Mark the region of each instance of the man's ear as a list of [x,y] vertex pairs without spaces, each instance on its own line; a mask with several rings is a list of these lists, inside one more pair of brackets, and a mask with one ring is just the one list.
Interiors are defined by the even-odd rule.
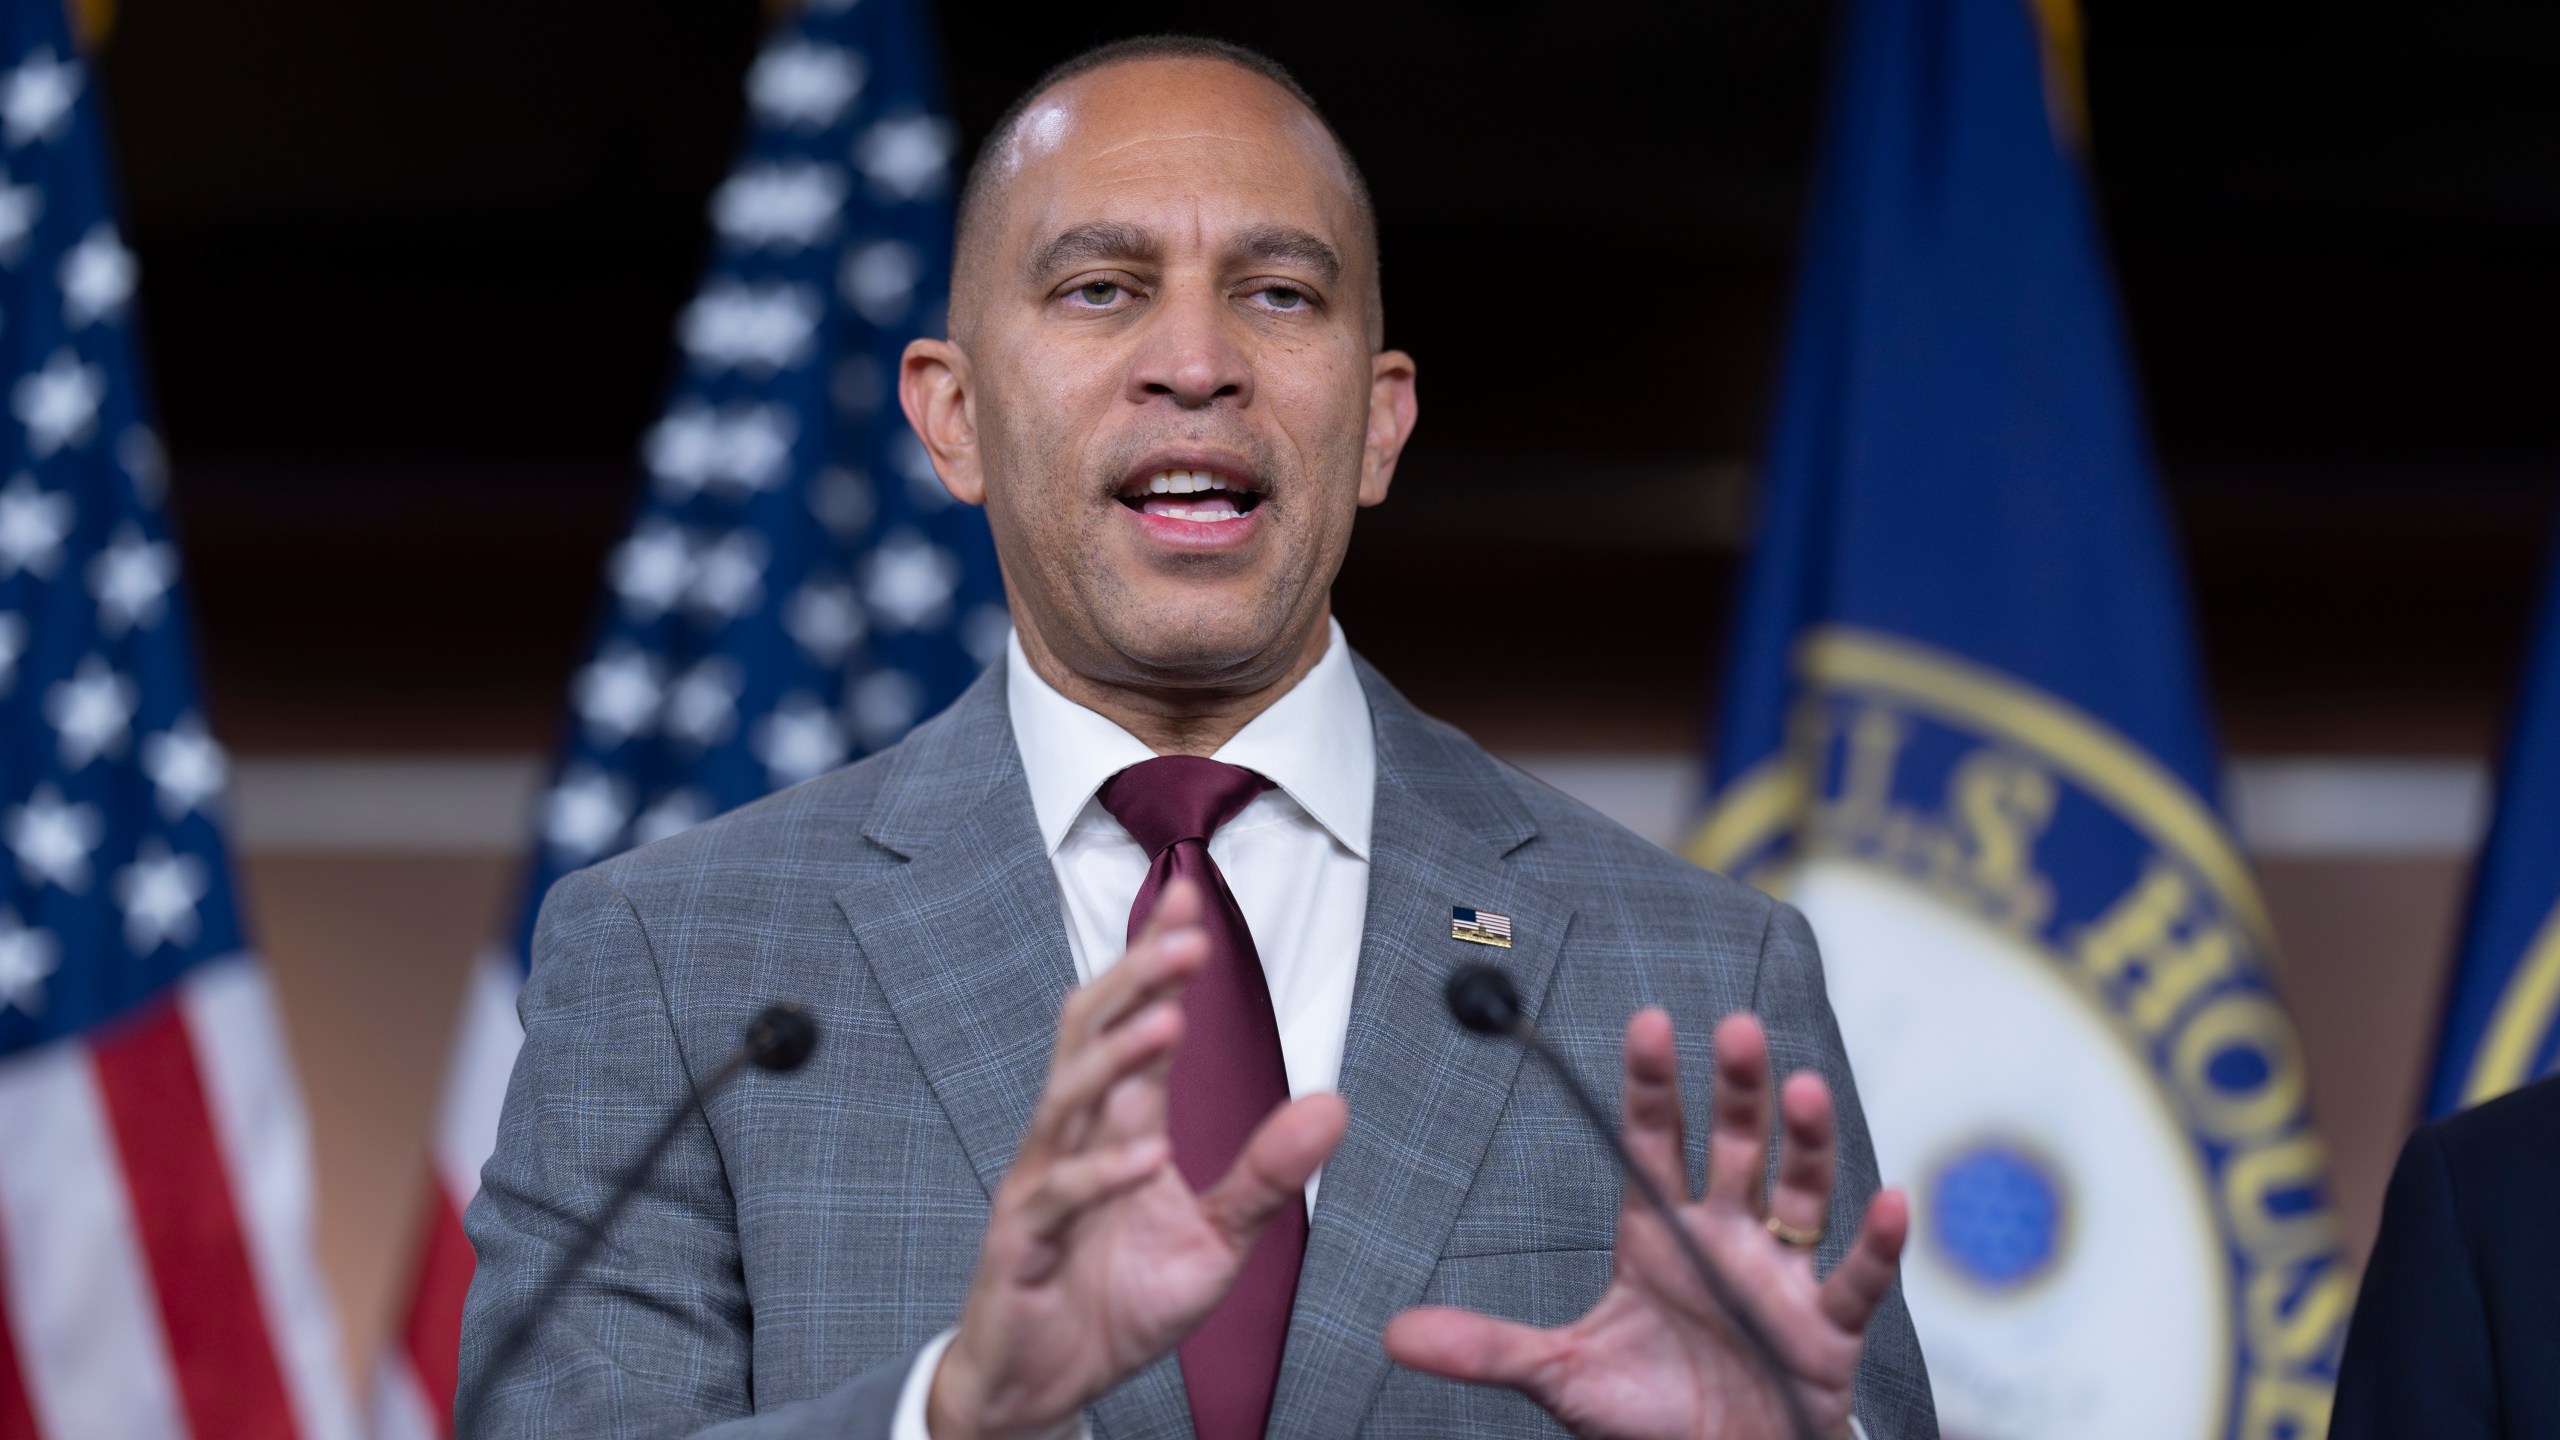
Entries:
[[925,447],[945,488],[955,499],[974,506],[984,504],[985,487],[975,421],[973,379],[968,355],[948,340],[920,339],[910,342],[903,353],[899,378],[899,399],[908,422]]
[[1383,350],[1373,357],[1368,429],[1358,503],[1369,507],[1383,502],[1387,495],[1400,454],[1410,437],[1418,415],[1415,361],[1401,350]]

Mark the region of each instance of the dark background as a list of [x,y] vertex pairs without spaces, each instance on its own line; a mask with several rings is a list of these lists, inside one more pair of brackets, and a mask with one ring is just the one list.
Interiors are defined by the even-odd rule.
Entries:
[[[337,0],[125,0],[101,63],[219,731],[244,750],[542,749],[635,483],[634,450],[670,374],[670,325],[706,255],[705,203],[741,125],[740,80],[767,19],[756,3],[487,0],[368,7]],[[1390,339],[1420,358],[1426,409],[1393,503],[1368,518],[1337,596],[1353,638],[1418,698],[1500,747],[1684,749],[1696,737],[1726,619],[1802,214],[1834,11],[1808,3],[1378,5],[1031,7],[941,4],[949,92],[966,146],[1039,70],[1087,42],[1147,28],[1206,28],[1275,53],[1320,97],[1373,178],[1385,236]],[[2546,550],[2560,450],[2560,6],[2529,0],[2175,7],[2110,0],[2087,13],[2092,162],[2229,740],[2238,749],[2485,752],[2495,739]],[[1472,662],[1491,653],[1537,685],[1489,686]]]

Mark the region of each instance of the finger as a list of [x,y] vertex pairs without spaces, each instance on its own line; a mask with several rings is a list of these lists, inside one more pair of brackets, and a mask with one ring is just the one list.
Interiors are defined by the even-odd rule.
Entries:
[[1836,1170],[1836,1122],[1828,1086],[1817,1073],[1800,1072],[1786,1080],[1779,1097],[1782,1138],[1776,1185],[1770,1196],[1770,1216],[1779,1223],[1801,1232],[1818,1233],[1826,1222]]
[[1107,1149],[1084,1153],[1048,1167],[1023,1197],[1019,1212],[1032,1236],[1053,1241],[1085,1211],[1152,1179],[1170,1161],[1170,1144],[1163,1135],[1147,1135]]
[[1143,1134],[1167,1133],[1167,1079],[1181,1044],[1178,1040],[1158,1056],[1122,1075],[1110,1086],[1097,1105],[1082,1113],[1067,1129],[1079,1149],[1119,1143]]
[[1117,1084],[1169,1061],[1183,1031],[1183,1018],[1177,1002],[1164,998],[1135,1013],[1123,1024],[1054,1063],[1053,1075],[1037,1106],[1021,1150],[1032,1158],[1081,1150],[1099,1126],[1101,1106]]
[[1907,1196],[1898,1189],[1879,1190],[1870,1203],[1856,1242],[1820,1288],[1819,1302],[1824,1314],[1844,1331],[1861,1335],[1894,1282],[1910,1225],[1910,1208]]
[[[1624,1049],[1623,1140],[1633,1161],[1672,1203],[1684,1203],[1690,1198],[1684,1149],[1684,1124],[1678,1087],[1679,1073],[1673,1025],[1668,1013],[1657,1007],[1639,1011],[1629,1022]],[[1630,1206],[1641,1203],[1631,1186],[1625,1200]]]
[[1179,878],[1170,884],[1156,913],[1117,963],[1071,994],[1061,1014],[1059,1048],[1063,1052],[1087,1042],[1170,989],[1184,984],[1207,958],[1207,935],[1199,928],[1200,900],[1196,885]]
[[1264,1225],[1286,1204],[1302,1204],[1305,1184],[1338,1145],[1347,1125],[1347,1111],[1337,1094],[1319,1093],[1298,1098],[1262,1121],[1225,1177],[1198,1198],[1202,1213],[1241,1252],[1248,1249]]
[[1714,1043],[1715,1070],[1707,1200],[1737,1206],[1756,1216],[1762,1212],[1761,1201],[1770,1135],[1770,1068],[1766,1036],[1756,1018],[1744,1011],[1727,1017],[1716,1028]]
[[1392,1319],[1383,1336],[1386,1352],[1397,1362],[1425,1373],[1471,1383],[1534,1389],[1562,1342],[1553,1333],[1523,1324],[1449,1307],[1423,1307],[1405,1311]]

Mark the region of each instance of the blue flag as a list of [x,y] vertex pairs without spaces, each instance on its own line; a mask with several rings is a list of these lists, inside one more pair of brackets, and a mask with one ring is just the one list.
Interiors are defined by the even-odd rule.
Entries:
[[[242,949],[225,853],[212,807],[226,770],[202,715],[165,509],[160,449],[146,418],[129,322],[137,270],[115,224],[89,69],[71,45],[56,4],[39,0],[10,15],[12,35],[0,100],[0,345],[8,414],[0,423],[0,800],[0,832],[15,858],[0,940],[0,976],[0,1055],[80,1032],[143,1003],[192,966]],[[134,915],[115,901],[119,875],[168,900]],[[127,929],[167,943],[127,944]],[[156,786],[151,756],[174,782]]]
[[890,745],[956,696],[1003,648],[1009,625],[990,535],[981,511],[951,502],[894,398],[900,355],[910,338],[940,333],[948,294],[955,180],[953,131],[941,108],[936,57],[923,0],[815,0],[776,28],[745,77],[750,126],[742,155],[709,204],[717,248],[707,277],[676,323],[681,372],[661,418],[642,441],[645,484],[630,531],[609,558],[601,633],[574,681],[560,763],[540,806],[525,902],[512,941],[484,959],[470,988],[448,1077],[406,1341],[377,1368],[373,1430],[384,1439],[443,1433],[452,1405],[458,1320],[473,1261],[459,1222],[494,1142],[506,1078],[522,1036],[514,1015],[539,900],[559,877]]
[[1904,1279],[1948,1433],[1975,1437],[2218,1437],[2320,1434],[2353,1280],[2340,1265],[2321,1149],[2307,1122],[2301,1050],[2267,975],[2272,936],[2255,885],[2214,802],[2216,767],[2184,601],[2085,179],[2055,121],[2033,21],[2021,0],[1863,0],[1847,37],[1767,473],[1764,508],[1712,763],[1717,793],[1692,856],[1787,896],[1812,918],[1886,1181],[1910,1189],[1916,1221]]
[[222,831],[229,764],[209,729],[195,674],[184,585],[164,503],[166,479],[135,354],[136,263],[118,228],[95,72],[71,39],[60,0],[0,2],[0,1436],[348,1435],[353,1418],[309,1232],[311,1185],[299,1097],[265,970],[248,951]]
[[2427,1101],[2429,1115],[2442,1115],[2496,1096],[2560,1068],[2560,571],[2546,582],[2536,648],[2508,743],[2496,820],[2479,865]]
[[898,740],[913,723],[949,703],[1002,647],[1008,621],[984,515],[950,500],[894,399],[899,357],[909,339],[941,330],[950,277],[954,135],[939,106],[937,64],[918,3],[815,4],[766,46],[747,79],[753,123],[745,155],[710,202],[719,248],[711,273],[677,323],[683,378],[643,448],[648,485],[631,533],[610,558],[606,625],[591,660],[576,676],[564,762],[543,809],[531,899],[566,871],[667,834]]

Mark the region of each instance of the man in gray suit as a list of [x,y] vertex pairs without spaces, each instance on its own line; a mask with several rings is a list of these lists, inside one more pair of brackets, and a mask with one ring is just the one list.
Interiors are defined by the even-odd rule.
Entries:
[[[1413,360],[1383,346],[1374,222],[1359,173],[1303,92],[1266,58],[1206,41],[1141,40],[1088,52],[1018,101],[978,159],[962,202],[950,339],[909,347],[901,400],[949,489],[990,513],[1017,626],[1007,659],[897,748],[561,882],[544,903],[500,1140],[466,1221],[480,1260],[465,1317],[463,1390],[490,1381],[483,1434],[972,1437],[1784,1436],[1778,1394],[1550,1077],[1448,1021],[1442,987],[1455,966],[1490,959],[1513,976],[1537,1025],[1593,1081],[1619,1074],[1626,1143],[1757,1312],[1801,1404],[1824,1436],[1934,1437],[1926,1376],[1894,1282],[1909,1209],[1877,1177],[1810,933],[1792,909],[1689,866],[1504,766],[1410,705],[1348,650],[1327,598],[1358,508],[1382,501],[1416,414]],[[767,1000],[807,1002],[825,1037],[801,1072],[750,1076],[702,1102],[604,1246],[522,1348],[492,1354],[647,1133]],[[1523,285],[1496,303],[1576,302],[1568,257],[1523,257]]]

